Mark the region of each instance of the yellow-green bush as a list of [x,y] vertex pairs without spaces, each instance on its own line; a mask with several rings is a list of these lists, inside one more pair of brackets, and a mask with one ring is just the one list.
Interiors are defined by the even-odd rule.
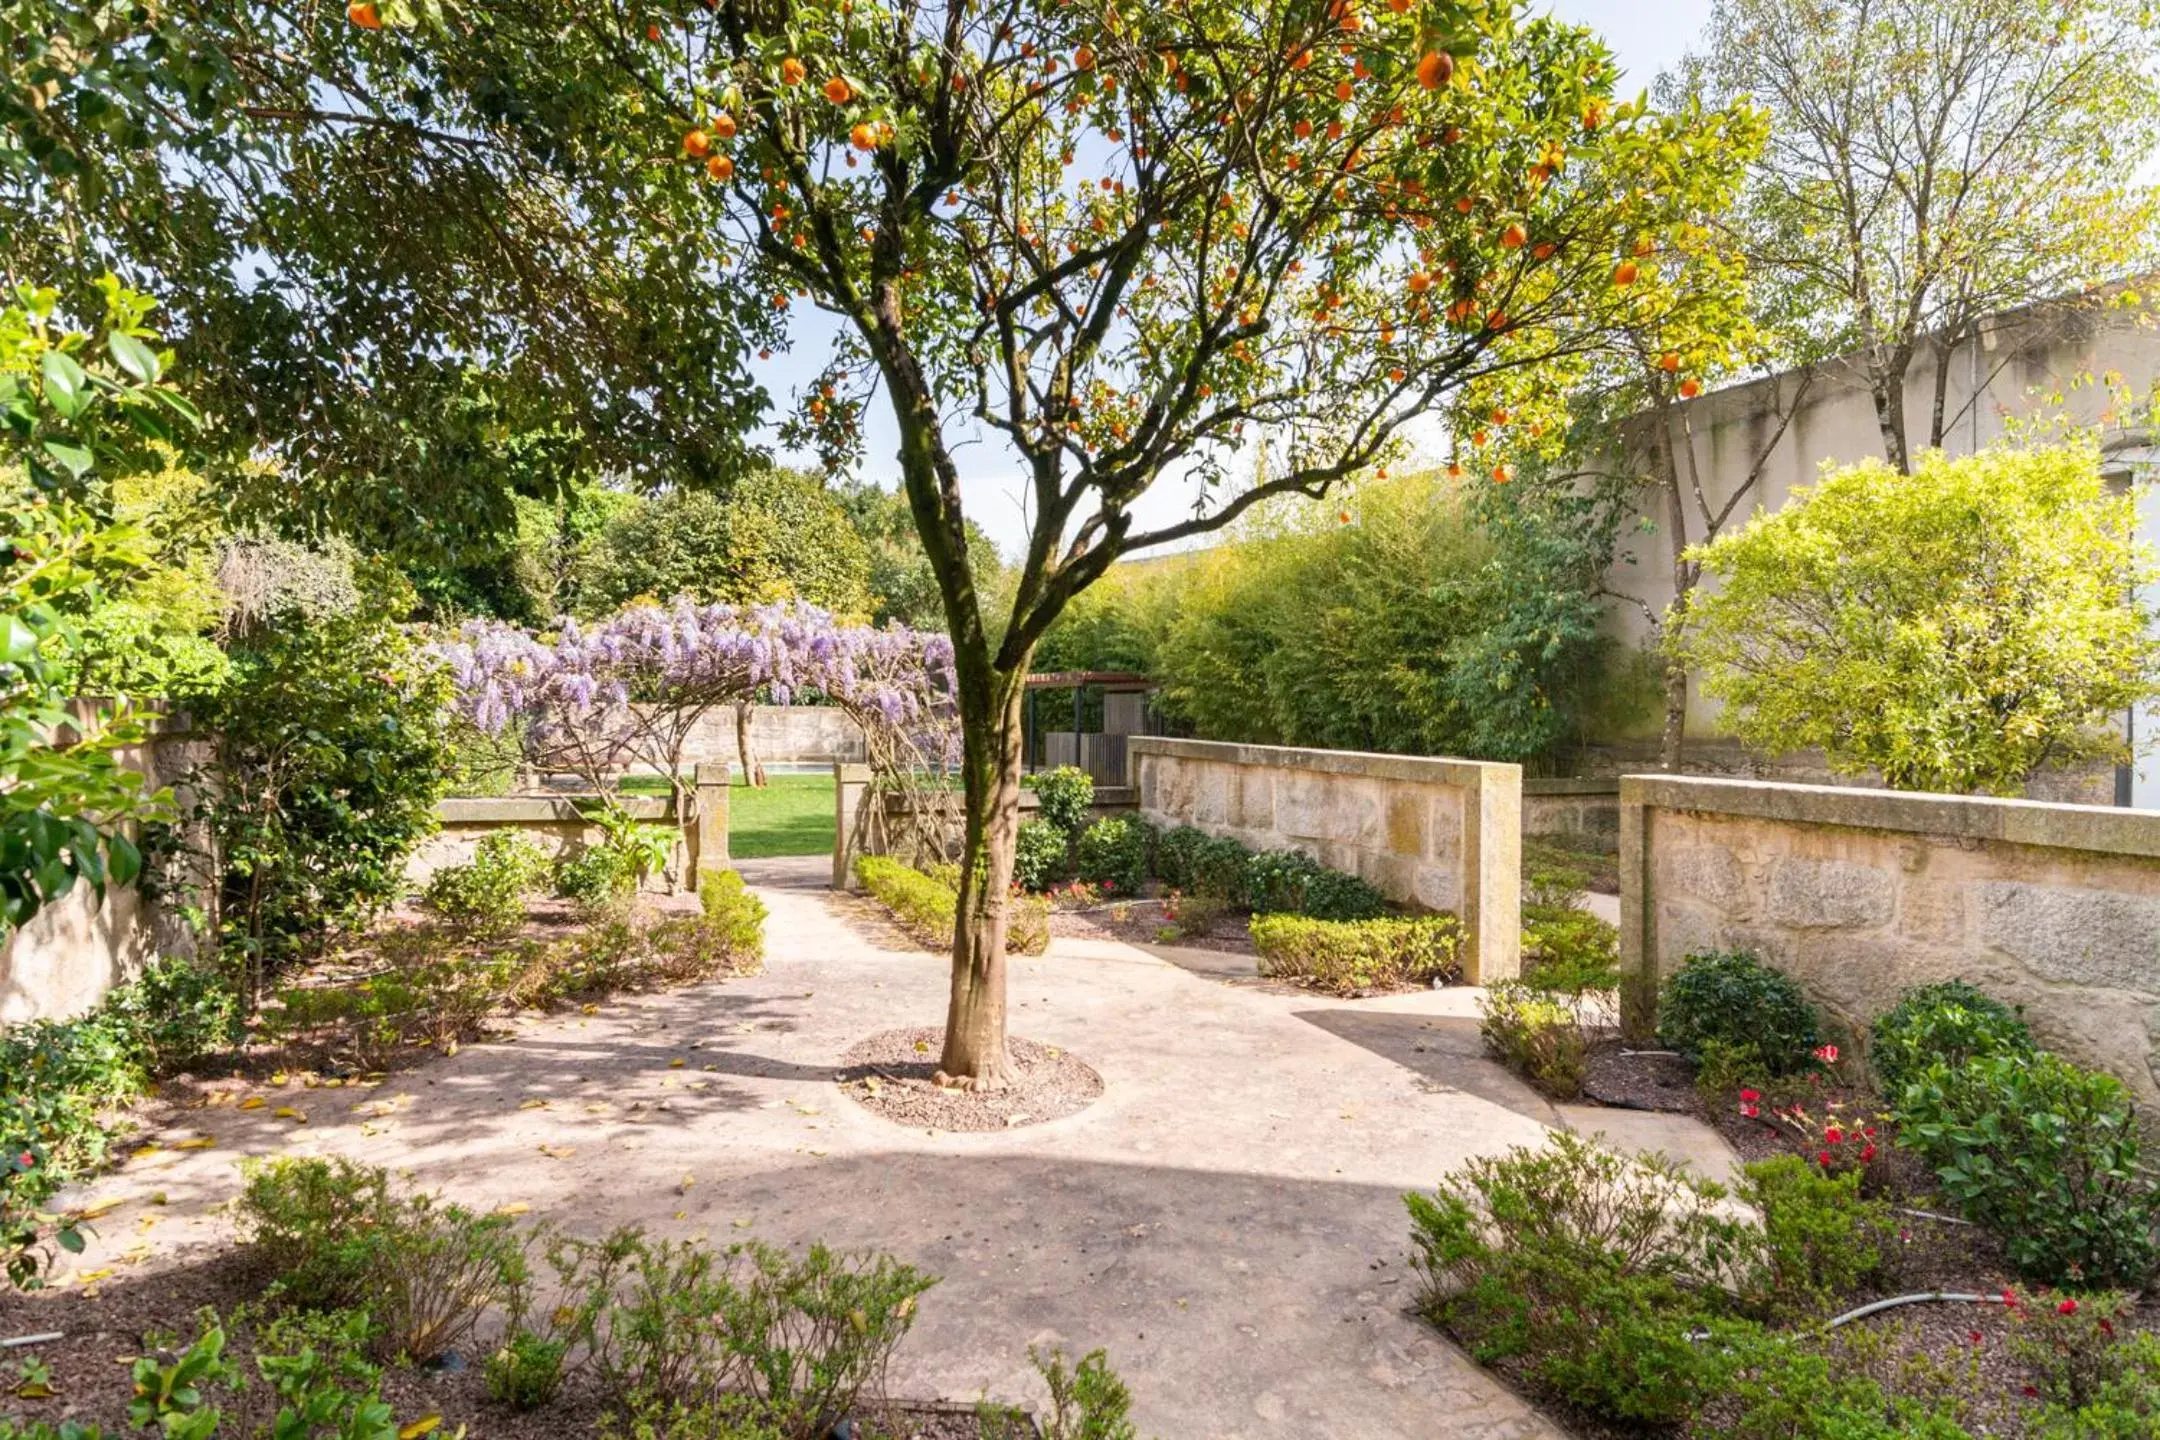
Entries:
[[716,939],[744,961],[762,960],[764,951],[764,923],[768,916],[767,907],[749,891],[738,872],[729,870],[703,873],[698,880],[698,891],[706,925],[715,932]]
[[[859,856],[856,862],[856,876],[865,889],[885,906],[927,948],[939,952],[951,950],[958,894],[951,885],[886,856]],[[1018,895],[1008,901],[1007,953],[1041,954],[1048,948],[1048,901],[1040,896]]]
[[1350,921],[1323,920],[1285,914],[1257,915],[1250,924],[1262,974],[1332,993],[1347,994],[1382,988],[1459,979],[1462,928],[1454,915]]

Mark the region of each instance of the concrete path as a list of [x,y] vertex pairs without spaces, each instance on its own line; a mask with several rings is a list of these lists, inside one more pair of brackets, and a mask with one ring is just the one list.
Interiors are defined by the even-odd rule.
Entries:
[[[1225,983],[1123,944],[1060,939],[1047,957],[1015,963],[1011,988],[1013,1033],[1067,1048],[1102,1072],[1106,1094],[1066,1120],[994,1134],[933,1134],[897,1127],[858,1108],[831,1083],[837,1056],[874,1030],[943,1022],[947,963],[916,949],[865,903],[828,894],[823,859],[744,864],[772,911],[765,975],[520,1022],[509,1040],[477,1046],[371,1089],[236,1089],[226,1105],[171,1115],[159,1147],[90,1189],[124,1199],[79,1267],[95,1273],[135,1244],[163,1253],[218,1232],[242,1154],[337,1152],[396,1168],[472,1207],[519,1206],[588,1234],[633,1221],[662,1234],[883,1248],[940,1276],[897,1363],[897,1394],[1036,1400],[1028,1344],[1105,1349],[1133,1389],[1141,1432],[1171,1440],[1409,1436],[1546,1437],[1560,1433],[1412,1315],[1402,1191],[1428,1186],[1469,1156],[1534,1142],[1561,1117],[1537,1094],[1477,1053],[1475,993],[1461,989],[1349,1002]],[[205,1149],[172,1148],[196,1133],[213,1140]]]

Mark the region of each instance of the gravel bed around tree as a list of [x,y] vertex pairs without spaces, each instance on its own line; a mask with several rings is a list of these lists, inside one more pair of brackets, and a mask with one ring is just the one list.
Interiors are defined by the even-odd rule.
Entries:
[[1008,1050],[1017,1072],[1006,1090],[977,1093],[939,1087],[934,1080],[943,1037],[941,1027],[888,1030],[862,1040],[842,1056],[839,1083],[844,1093],[867,1109],[894,1123],[932,1130],[990,1132],[1053,1120],[1081,1111],[1103,1093],[1103,1081],[1096,1071],[1067,1052],[1016,1036],[1008,1039]]

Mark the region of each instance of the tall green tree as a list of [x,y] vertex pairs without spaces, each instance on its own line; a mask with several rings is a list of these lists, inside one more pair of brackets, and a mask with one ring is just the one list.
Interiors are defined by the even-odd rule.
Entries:
[[436,24],[427,31],[359,25],[343,5],[268,0],[17,0],[0,9],[0,277],[58,286],[64,303],[83,311],[105,270],[160,297],[178,371],[213,423],[204,440],[226,456],[277,459],[274,483],[239,488],[258,520],[341,528],[372,548],[412,542],[432,558],[511,528],[510,496],[550,494],[570,476],[613,471],[651,483],[721,487],[755,455],[747,437],[768,403],[748,360],[777,330],[770,307],[743,303],[681,198],[690,180],[665,162],[679,130],[643,98],[554,66],[552,31],[575,20],[568,6],[537,31],[517,24]]
[[[2160,21],[2142,0],[1716,0],[1705,53],[1691,64],[1688,81],[1711,99],[1745,96],[1770,113],[1771,141],[1753,170],[1746,203],[1734,215],[1798,361],[1851,352],[1872,397],[1888,463],[1908,470],[1920,449],[1939,447],[1958,415],[1948,408],[1955,354],[1988,317],[2015,306],[2069,295],[2150,267],[2155,256],[2155,191],[2135,180],[2160,138]],[[1915,445],[1904,397],[1916,364],[1931,366],[1927,415]]]
[[800,598],[852,621],[865,618],[871,607],[869,550],[849,515],[815,475],[777,468],[756,472],[740,481],[725,501],[700,491],[677,491],[625,508],[601,533],[580,579],[580,604],[586,614],[606,613],[639,598],[665,601],[684,594],[700,601],[747,605]]
[[1695,558],[1722,583],[1696,601],[1683,642],[1742,740],[1767,752],[1818,745],[1840,771],[1878,770],[1893,788],[2012,794],[2048,763],[2124,756],[2119,714],[2160,693],[2160,644],[2151,608],[2134,597],[2158,575],[2151,552],[2137,541],[2135,498],[2107,491],[2097,448],[2088,440],[2033,448],[2002,447],[1954,461],[1930,452],[1909,476],[1875,460],[1832,472],[1781,509],[1700,550]]

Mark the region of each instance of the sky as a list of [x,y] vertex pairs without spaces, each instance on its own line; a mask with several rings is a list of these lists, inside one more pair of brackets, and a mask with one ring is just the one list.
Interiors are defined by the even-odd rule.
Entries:
[[[1651,86],[1658,74],[1681,58],[1707,22],[1711,0],[1533,0],[1533,7],[1600,32],[1624,70],[1616,92],[1629,97]],[[966,510],[1009,557],[1021,551],[1028,528],[1013,465],[994,442],[978,440],[955,445]],[[760,378],[781,408],[790,404],[795,390],[820,368],[827,352],[821,336],[806,322],[793,351],[768,361]],[[866,416],[863,458],[857,473],[889,489],[898,487],[895,433],[881,395],[874,398]],[[1165,477],[1133,507],[1139,529],[1181,520],[1190,511],[1195,495],[1193,486]],[[810,456],[786,453],[769,434],[765,439],[783,461],[810,465]]]

